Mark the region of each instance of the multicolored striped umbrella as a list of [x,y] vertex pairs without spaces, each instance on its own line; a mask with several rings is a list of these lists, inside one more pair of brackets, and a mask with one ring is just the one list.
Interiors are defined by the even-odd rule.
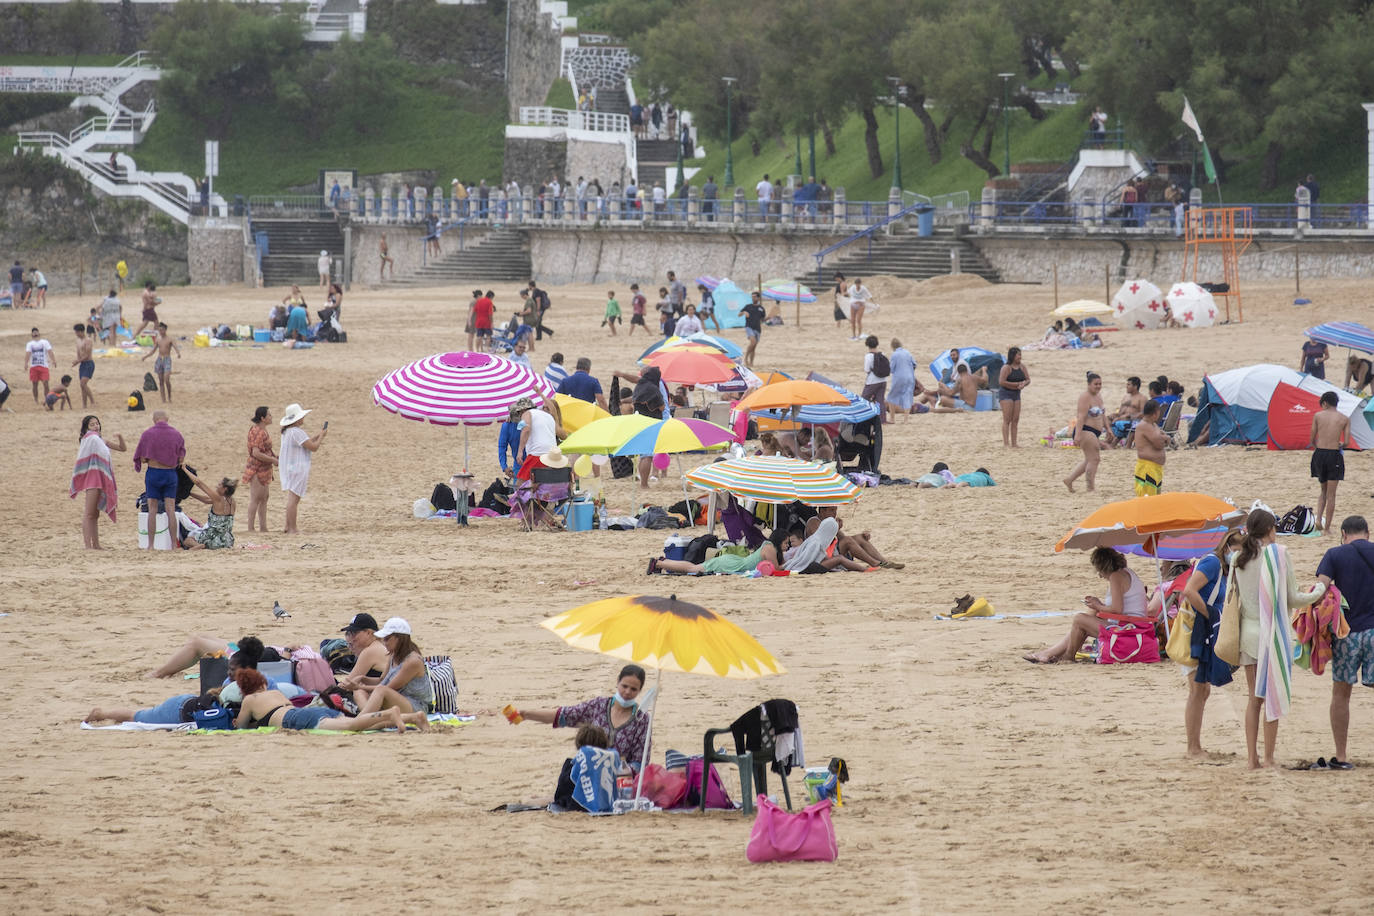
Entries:
[[654,353],[664,349],[682,348],[703,350],[712,349],[722,353],[733,360],[742,357],[742,349],[730,341],[700,332],[686,337],[671,336],[653,343],[638,357],[641,363]]
[[687,473],[687,480],[699,488],[709,490],[724,490],[740,496],[768,503],[782,504],[799,501],[807,505],[837,505],[852,502],[860,497],[861,489],[827,465],[778,456],[750,456],[702,466]]
[[658,421],[631,436],[611,454],[618,456],[637,456],[659,454],[667,454],[723,448],[735,439],[732,431],[705,420],[672,418]]
[[764,283],[761,292],[763,298],[777,301],[811,303],[816,301],[816,296],[806,285],[784,279],[774,279]]
[[633,436],[660,422],[639,414],[624,414],[595,420],[568,436],[561,444],[561,450],[567,454],[611,454]]
[[1368,353],[1374,353],[1374,332],[1358,322],[1329,322],[1307,329],[1306,333],[1309,338],[1318,342]]
[[486,425],[507,418],[510,406],[524,396],[540,403],[552,399],[555,394],[543,377],[520,365],[492,354],[464,351],[436,354],[409,364],[389,374],[374,385],[372,392],[373,403],[408,419],[446,426],[464,425],[464,470],[468,464],[467,426]]
[[710,290],[715,290],[726,278],[705,275],[696,278],[696,284],[703,286]]

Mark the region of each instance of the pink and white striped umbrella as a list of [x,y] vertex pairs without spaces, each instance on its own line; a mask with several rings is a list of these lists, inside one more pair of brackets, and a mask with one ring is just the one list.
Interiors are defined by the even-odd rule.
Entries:
[[436,354],[409,364],[389,374],[373,386],[372,397],[375,404],[409,419],[424,421],[439,425],[486,425],[506,418],[511,404],[523,397],[529,397],[537,403],[551,399],[555,394],[544,378],[527,368],[496,355],[463,351]]

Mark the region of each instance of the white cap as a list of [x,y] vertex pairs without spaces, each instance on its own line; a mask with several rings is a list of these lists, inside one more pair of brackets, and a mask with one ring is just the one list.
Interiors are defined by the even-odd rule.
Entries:
[[320,252],[320,256],[323,257],[329,256],[327,250],[323,250]]
[[375,634],[376,638],[380,639],[390,635],[402,634],[410,636],[412,632],[409,624],[405,619],[398,617],[392,617],[387,620],[382,629]]

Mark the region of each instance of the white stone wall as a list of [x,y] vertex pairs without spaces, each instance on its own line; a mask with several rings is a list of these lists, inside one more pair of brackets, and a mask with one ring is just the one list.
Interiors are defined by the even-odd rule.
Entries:
[[566,161],[562,174],[566,180],[575,183],[578,176],[583,176],[589,181],[595,178],[600,181],[603,189],[609,193],[612,183],[619,182],[624,185],[627,174],[627,159],[624,145],[617,139],[611,142],[597,142],[570,138],[567,144]]
[[578,89],[589,89],[594,85],[600,88],[620,88],[624,86],[625,77],[637,60],[626,47],[598,46],[567,47],[563,54],[562,72],[575,78]]
[[701,275],[727,276],[744,288],[759,279],[790,278],[815,273],[814,252],[839,240],[840,236],[722,235],[713,233],[618,230],[556,230],[533,229],[529,231],[532,262],[539,280],[552,284],[569,283],[638,282],[651,293],[664,284],[666,272],[673,269],[686,284]]
[[[1126,277],[1143,277],[1161,285],[1183,277],[1185,247],[1182,240],[1002,238],[969,238],[1006,282],[1052,283],[1056,264],[1060,284],[1089,284],[1102,282],[1109,275],[1115,283]],[[1374,277],[1374,239],[1307,239],[1295,243],[1292,238],[1255,239],[1239,260],[1242,285],[1247,278],[1259,280],[1287,279],[1294,276],[1296,254],[1299,258],[1303,277]],[[1200,282],[1223,281],[1221,256],[1213,246],[1205,246],[1196,274]]]
[[210,218],[192,216],[188,225],[188,269],[191,285],[211,285],[244,282],[244,241],[243,218],[214,217]]

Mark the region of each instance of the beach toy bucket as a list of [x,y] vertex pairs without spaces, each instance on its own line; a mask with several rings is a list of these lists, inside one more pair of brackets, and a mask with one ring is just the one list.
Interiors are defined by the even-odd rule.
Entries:
[[194,346],[200,348],[208,348],[210,345],[210,338],[208,333],[204,332],[198,332],[194,338]]
[[999,409],[999,405],[996,393],[990,390],[980,390],[977,395],[975,409],[977,411],[987,411]]
[[578,501],[572,503],[571,507],[569,529],[573,531],[588,531],[594,527],[595,507],[590,501]]
[[253,341],[260,343],[266,343],[271,341],[271,329],[254,329],[253,334]]

